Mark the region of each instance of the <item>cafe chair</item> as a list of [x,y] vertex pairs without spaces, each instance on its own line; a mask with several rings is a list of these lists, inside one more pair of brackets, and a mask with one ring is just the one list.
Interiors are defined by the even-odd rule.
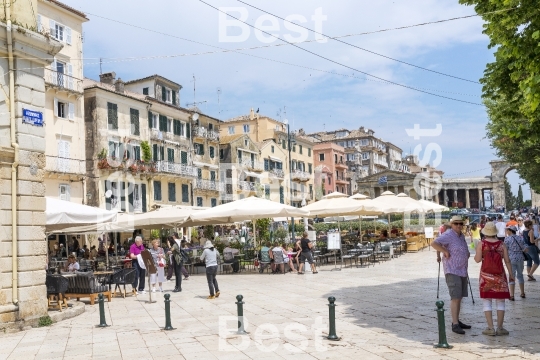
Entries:
[[47,275],[46,278],[47,298],[48,302],[48,307],[56,305],[61,312],[62,310],[62,306],[68,307],[67,300],[65,294],[68,288],[69,284],[68,279],[60,275]]
[[[116,286],[112,295],[116,296],[117,291],[120,287],[120,292],[125,299],[127,293],[126,290],[126,284],[130,285],[134,282],[136,274],[136,269],[132,268],[124,268],[126,269],[121,269],[116,272],[112,275],[111,282],[111,287],[113,283]],[[121,288],[123,285],[123,293]]]

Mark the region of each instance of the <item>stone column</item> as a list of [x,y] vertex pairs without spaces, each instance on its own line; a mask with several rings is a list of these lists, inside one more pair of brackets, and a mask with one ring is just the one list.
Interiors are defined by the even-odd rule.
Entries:
[[439,194],[440,193],[436,193],[435,196],[435,200],[433,201],[437,204],[438,204],[440,203]]
[[469,189],[467,188],[465,189],[466,199],[466,208],[470,208],[471,207],[470,204],[470,198]]
[[443,194],[444,206],[448,206],[449,200],[448,195],[448,191],[445,187],[445,189],[443,189]]
[[454,189],[454,198],[453,202],[457,204],[458,202],[458,190],[456,189]]
[[481,188],[476,189],[478,190],[479,207],[480,208],[485,207],[485,205],[483,201],[483,192]]

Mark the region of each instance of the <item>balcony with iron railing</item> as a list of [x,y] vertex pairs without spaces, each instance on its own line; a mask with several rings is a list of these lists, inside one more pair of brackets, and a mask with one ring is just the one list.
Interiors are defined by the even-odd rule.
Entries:
[[387,168],[388,168],[388,164],[386,160],[376,159],[374,161],[375,166],[376,165],[381,166]]
[[166,173],[183,176],[188,177],[198,177],[198,172],[197,168],[186,164],[183,164],[166,161],[156,161],[156,172]]
[[272,169],[269,171],[269,175],[274,177],[276,178],[283,179],[285,176],[285,174],[283,170],[281,169]]
[[193,126],[193,131],[192,129],[193,137],[194,138],[205,138],[214,141],[219,141],[219,132],[214,131],[206,128],[202,126]]
[[239,191],[243,191],[254,192],[258,191],[258,187],[256,183],[252,182],[242,181],[238,181],[237,186],[237,190]]
[[305,199],[307,201],[308,201],[312,198],[311,197],[310,193],[305,192],[305,194],[299,191],[297,192],[293,192],[292,197],[292,201],[301,201]]
[[151,129],[150,132],[150,136],[151,140],[160,141],[169,141],[173,142],[178,143],[181,145],[187,146],[191,145],[189,139],[184,136],[178,135],[173,134],[175,133],[167,132],[163,132],[157,129]]
[[86,161],[82,160],[67,158],[56,156],[52,156],[46,155],[46,163],[45,170],[49,172],[70,174],[81,175],[86,174]]
[[196,179],[195,183],[194,184],[194,189],[197,190],[215,191],[219,192],[223,192],[225,188],[225,184],[217,181],[202,179]]
[[83,93],[83,83],[82,79],[79,79],[61,72],[50,69],[49,68],[45,68],[44,76],[46,84],[51,85],[56,88],[63,90],[71,91],[79,93]]
[[305,181],[309,181],[309,180],[311,177],[312,176],[308,173],[304,171],[298,170],[293,170],[293,172],[291,174],[292,179],[294,180],[298,180],[303,182]]
[[263,171],[264,169],[264,164],[258,161],[252,161],[252,160],[248,158],[243,158],[245,159],[238,159],[238,164],[247,169],[255,171]]
[[347,163],[346,165],[345,161],[341,160],[342,161],[335,161],[335,167],[338,168],[348,168]]

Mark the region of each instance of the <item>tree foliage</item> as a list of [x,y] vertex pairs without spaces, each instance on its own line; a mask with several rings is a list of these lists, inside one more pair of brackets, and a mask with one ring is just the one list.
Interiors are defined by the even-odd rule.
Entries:
[[516,201],[517,208],[522,208],[524,206],[524,202],[523,195],[522,187],[523,186],[519,185],[518,193]]
[[505,186],[505,197],[506,209],[511,210],[516,209],[517,207],[516,202],[517,204],[516,198],[513,194],[511,187],[508,181],[505,178],[504,188]]
[[460,0],[460,4],[475,5],[475,10],[486,21],[483,33],[490,37],[489,47],[494,49],[495,61],[487,65],[481,82],[483,86],[483,97],[490,121],[487,126],[487,136],[496,150],[499,157],[515,165],[520,176],[530,184],[533,189],[540,192],[540,179],[537,175],[540,171],[540,29],[540,7],[537,0]]

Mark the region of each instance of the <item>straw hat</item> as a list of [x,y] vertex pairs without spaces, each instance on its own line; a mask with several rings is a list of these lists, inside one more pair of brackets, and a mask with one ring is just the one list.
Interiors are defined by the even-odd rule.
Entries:
[[209,240],[207,240],[204,246],[204,250],[205,249],[213,248],[214,247],[211,241]]
[[449,224],[453,224],[455,222],[464,222],[463,218],[461,216],[457,215],[454,216],[453,215],[449,222]]
[[498,232],[494,222],[487,222],[485,226],[482,230],[481,233],[487,236],[496,236]]

